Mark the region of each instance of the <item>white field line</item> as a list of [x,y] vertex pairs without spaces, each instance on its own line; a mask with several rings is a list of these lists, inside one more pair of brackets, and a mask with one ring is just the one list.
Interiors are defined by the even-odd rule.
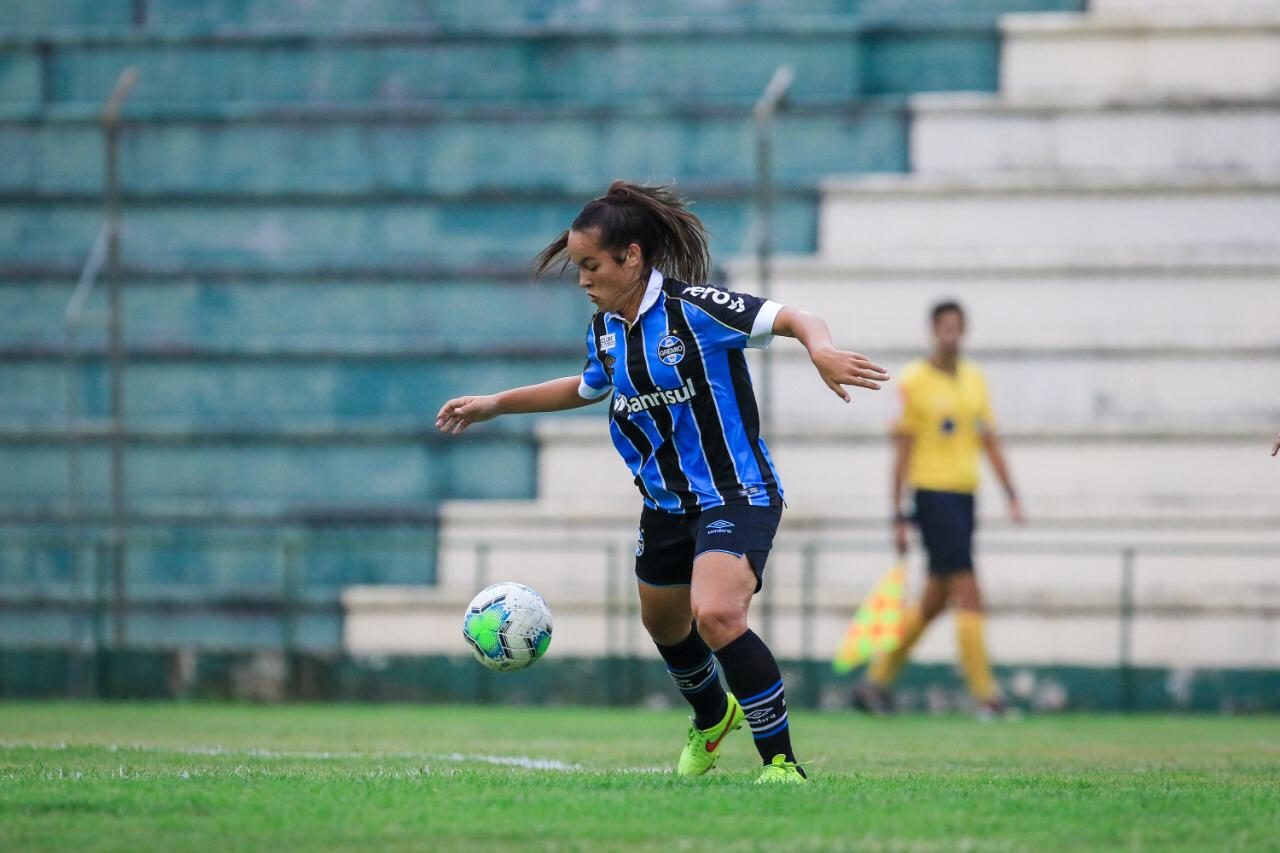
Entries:
[[[96,744],[86,743],[69,745],[77,748],[104,749],[112,753],[169,754],[216,757],[221,756],[260,759],[312,760],[316,761],[370,759],[419,761],[454,764],[471,764],[475,763],[531,770],[566,772],[589,772],[583,765],[556,760],[519,755],[474,754],[457,752],[445,753],[412,752],[296,751],[253,748],[245,749],[233,749],[217,746],[163,746],[143,744]],[[0,741],[0,750],[11,752],[43,750],[61,751],[69,748],[68,743],[42,744],[8,742]],[[656,774],[672,772],[670,768],[645,767],[593,771],[605,773]]]

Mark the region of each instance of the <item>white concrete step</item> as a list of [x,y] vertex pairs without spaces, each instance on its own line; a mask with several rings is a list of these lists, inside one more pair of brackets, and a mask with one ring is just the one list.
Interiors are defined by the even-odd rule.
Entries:
[[[1268,457],[1271,430],[1231,435],[1220,430],[1196,433],[1030,433],[1005,432],[1008,453],[1028,511],[1037,519],[1063,522],[1170,519],[1187,520],[1280,519],[1280,491],[1276,487],[1276,467]],[[818,513],[820,507],[839,507],[842,515],[876,519],[885,513],[890,451],[874,411],[852,407],[847,428],[826,432],[811,428],[799,433],[780,428],[766,436],[791,504],[807,513]],[[628,471],[609,443],[603,416],[545,421],[539,425],[538,496],[540,500],[567,503],[638,500]],[[998,519],[1002,504],[989,480],[981,500],[983,516]]]
[[1280,99],[1238,102],[1185,99],[1132,99],[1126,102],[1040,98],[1015,100],[980,94],[927,94],[912,98],[911,160],[913,171],[923,174],[962,172],[1036,171],[1053,170],[1105,172],[1208,171],[1255,171],[1280,169]]
[[1280,173],[1237,175],[1092,176],[1056,173],[1012,174],[977,176],[878,176],[824,181],[819,227],[819,248],[823,260],[856,263],[875,258],[969,258],[969,264],[998,263],[1011,258],[1043,254],[1121,256],[1134,251],[1167,252],[1171,263],[1181,254],[1198,252],[1275,253],[1280,244]]
[[1276,10],[1279,4],[1274,0],[1089,0],[1088,7],[1091,13],[1101,15],[1110,15],[1120,13],[1130,15],[1156,13],[1217,13],[1259,14]]
[[[1012,265],[983,264],[963,255],[954,263],[929,264],[914,253],[891,259],[883,266],[833,263],[809,256],[774,259],[771,297],[824,316],[839,341],[871,353],[896,350],[917,350],[926,344],[928,310],[941,298],[958,298],[969,312],[969,346],[993,350],[1093,350],[1118,353],[1130,350],[1212,350],[1273,349],[1280,344],[1280,254],[1252,262],[1234,253],[1188,258],[1157,252],[1148,257],[1106,259],[1093,252],[1060,259],[1048,255]],[[759,292],[753,264],[737,263],[730,268],[732,286],[750,292]],[[790,349],[786,341],[776,344],[778,352]]]
[[[1016,350],[971,352],[985,370],[1000,427],[1017,432],[1066,430],[1084,432],[1129,429],[1156,431],[1172,426],[1211,432],[1228,426],[1239,431],[1250,428],[1261,434],[1280,424],[1280,391],[1265,394],[1262,389],[1280,389],[1280,349],[1278,345],[1268,356],[1249,357],[1206,355],[1190,351],[1118,356],[1110,353]],[[770,357],[767,377],[763,357],[753,352],[750,357],[758,396],[771,392],[773,424],[794,430],[801,427],[846,428],[866,420],[887,425],[897,415],[898,399],[891,382],[879,393],[854,391],[854,405],[844,405],[821,381],[800,345],[782,341]],[[891,350],[872,353],[895,376],[915,354]]]
[[1113,14],[1025,14],[1002,16],[1001,92],[1009,97],[1063,93],[1114,95],[1149,93],[1229,97],[1270,95],[1280,91],[1280,11],[1273,6],[1263,8],[1215,7],[1203,3],[1191,10],[1113,10]]

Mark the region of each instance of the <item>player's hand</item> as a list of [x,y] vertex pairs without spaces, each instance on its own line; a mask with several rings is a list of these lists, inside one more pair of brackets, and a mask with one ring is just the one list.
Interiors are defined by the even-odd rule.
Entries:
[[1280,451],[1280,433],[1278,433],[1274,443],[1273,448],[1271,454],[1274,458]]
[[890,377],[885,369],[873,363],[864,355],[828,347],[812,354],[812,360],[823,380],[830,389],[847,403],[852,399],[844,386],[855,386],[875,390],[880,390],[880,382],[887,381]]
[[466,428],[472,424],[489,420],[500,414],[495,394],[485,396],[468,396],[453,399],[444,404],[437,416],[435,424],[439,431],[455,435],[461,434]]
[[1026,522],[1026,518],[1018,498],[1011,498],[1008,503],[1008,508],[1010,519],[1017,525],[1024,525]]
[[908,521],[896,521],[893,526],[893,543],[896,551],[899,556],[905,556],[908,550],[909,541],[910,525]]

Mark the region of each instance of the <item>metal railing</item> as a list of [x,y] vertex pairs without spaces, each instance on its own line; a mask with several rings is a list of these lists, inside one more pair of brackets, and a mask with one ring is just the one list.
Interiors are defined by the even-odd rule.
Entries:
[[[122,307],[122,283],[119,271],[121,219],[119,180],[119,140],[123,104],[137,81],[137,70],[131,67],[121,73],[104,107],[101,120],[104,143],[104,221],[96,236],[65,312],[68,457],[68,511],[72,531],[79,537],[82,489],[81,446],[85,432],[80,409],[80,356],[78,331],[86,325],[105,323],[108,332],[109,398],[109,473],[113,576],[117,590],[126,588],[123,539],[126,522],[124,403],[124,361]],[[88,301],[99,277],[104,273],[108,284],[108,309],[105,318],[91,318],[85,314]]]
[[[343,617],[334,586],[321,591],[307,584],[303,567],[306,554],[334,549],[423,554],[424,562],[418,584],[431,585],[430,558],[438,550],[453,555],[450,586],[477,590],[497,580],[521,579],[520,556],[556,552],[604,573],[594,592],[572,591],[605,618],[599,656],[615,660],[637,659],[651,655],[640,622],[628,542],[603,537],[579,542],[439,539],[436,530],[363,531],[348,540],[336,540],[327,534],[289,528],[285,530],[219,532],[216,542],[176,543],[168,533],[132,531],[119,540],[107,535],[88,541],[75,533],[6,533],[6,549],[71,549],[73,571],[67,583],[0,583],[0,611],[59,612],[70,617],[71,631],[62,645],[80,662],[71,692],[77,695],[100,695],[103,654],[136,648],[229,650],[225,641],[185,637],[172,643],[140,642],[129,627],[133,618],[157,613],[202,614],[243,620],[247,615],[277,624],[276,641],[265,646],[283,654],[293,684],[294,665],[301,651],[332,655],[345,653],[340,641],[328,648],[306,647],[299,636],[300,621],[309,616]],[[1142,601],[1137,593],[1139,565],[1146,558],[1171,557],[1212,560],[1235,558],[1280,565],[1280,544],[1137,542],[1023,542],[994,540],[983,542],[983,556],[1074,557],[1114,562],[1115,596],[1110,604],[1096,599],[1085,606],[1066,600],[994,606],[996,614],[1034,613],[1043,617],[1088,615],[1114,618],[1118,630],[1114,664],[1118,708],[1135,708],[1134,624],[1142,616],[1224,615],[1275,622],[1280,619],[1280,604],[1242,599],[1227,606],[1190,601],[1169,605]],[[769,579],[753,610],[760,629],[774,643],[796,643],[802,667],[824,668],[833,650],[819,645],[816,626],[821,619],[846,619],[892,556],[888,546],[879,540],[794,536],[774,547]],[[261,553],[261,583],[229,591],[189,584],[137,593],[127,555],[166,544],[198,552],[228,551]],[[609,701],[633,701],[638,695],[638,669],[625,666],[609,676]],[[834,590],[819,587],[820,563],[834,558],[853,567],[857,579]],[[816,705],[817,680],[806,679],[798,700]],[[797,637],[779,636],[779,618],[788,619]],[[570,590],[551,587],[541,590],[553,601]],[[798,561],[798,572],[782,568],[778,563],[787,558]],[[262,650],[242,643],[231,651]],[[479,700],[488,687],[478,680]]]
[[[783,65],[776,69],[753,109],[756,174],[755,184],[756,210],[752,229],[757,272],[756,295],[766,299],[772,296],[771,270],[774,234],[773,212],[774,188],[772,161],[772,128],[777,112],[785,106],[787,96],[796,76],[791,65]],[[772,400],[772,356],[770,350],[765,350],[762,356],[755,387],[759,400],[762,430],[766,433],[771,432],[773,407]]]

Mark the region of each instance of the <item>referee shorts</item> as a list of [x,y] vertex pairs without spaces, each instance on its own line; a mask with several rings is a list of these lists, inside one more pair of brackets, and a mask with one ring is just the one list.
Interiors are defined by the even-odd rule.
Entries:
[[940,576],[973,571],[974,564],[972,543],[976,525],[975,498],[972,493],[964,493],[924,490],[917,490],[915,494],[915,507],[914,520],[919,530],[929,558],[929,573]]

